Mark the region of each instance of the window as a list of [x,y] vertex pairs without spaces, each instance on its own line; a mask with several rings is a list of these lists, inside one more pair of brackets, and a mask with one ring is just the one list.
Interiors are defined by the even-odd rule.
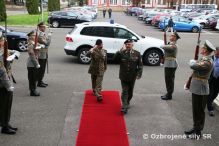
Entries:
[[147,0],[147,4],[148,4],[152,3],[150,1],[152,0]]
[[77,15],[73,13],[67,13],[68,16],[73,17],[77,17]]
[[111,27],[102,27],[99,26],[95,27],[87,27],[83,28],[83,29],[80,34],[82,35],[95,36],[104,37],[108,37],[113,38],[114,36],[113,28]]
[[158,4],[160,5],[161,4],[161,0],[158,0]]
[[59,12],[61,13],[57,13],[57,15],[63,16],[67,16],[67,13],[65,12]]
[[134,35],[130,32],[122,28],[114,28],[114,34],[115,38],[124,39],[129,39],[133,37]]
[[130,0],[122,0],[122,5],[129,5],[130,4]]
[[110,0],[110,4],[115,5],[117,4],[117,0]]

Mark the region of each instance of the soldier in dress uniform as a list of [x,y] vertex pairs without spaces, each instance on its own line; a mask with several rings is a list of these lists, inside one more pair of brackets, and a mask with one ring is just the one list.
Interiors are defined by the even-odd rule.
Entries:
[[16,134],[17,128],[13,127],[9,124],[10,120],[12,103],[13,98],[13,94],[14,88],[12,83],[7,73],[4,62],[4,45],[5,41],[3,35],[2,37],[2,33],[0,33],[0,126],[2,127],[1,132],[1,133],[6,134]]
[[102,101],[103,98],[101,94],[102,87],[102,83],[105,70],[106,72],[107,66],[107,52],[104,48],[103,50],[103,44],[102,40],[98,39],[96,42],[95,46],[89,50],[90,51],[86,54],[91,57],[91,62],[90,67],[88,73],[92,74],[91,75],[92,87],[94,95],[97,97],[97,101]]
[[42,22],[41,21],[38,25],[39,30],[38,37],[38,43],[44,46],[44,47],[40,49],[39,54],[39,61],[40,67],[38,71],[39,75],[38,82],[37,86],[40,87],[44,87],[48,86],[48,84],[44,82],[43,81],[44,76],[47,62],[48,60],[48,50],[51,40],[51,33],[48,34],[48,35],[45,33],[46,29],[46,25]]
[[121,100],[122,98],[122,106],[121,113],[122,111],[125,115],[127,113],[130,102],[133,96],[133,91],[136,79],[140,79],[142,75],[143,67],[143,65],[140,53],[137,51],[133,49],[133,42],[131,39],[127,39],[124,43],[125,46],[119,51],[115,54],[114,59],[115,61],[120,63],[120,70],[119,77],[121,81],[122,91]]
[[36,45],[35,47],[35,39],[36,35],[34,31],[32,31],[27,34],[28,38],[28,49],[27,49],[29,57],[28,56],[27,64],[28,76],[29,84],[30,96],[40,96],[40,94],[36,89],[38,74],[38,70],[40,67],[40,65],[38,61],[38,54],[39,50],[35,50],[38,49]]
[[219,93],[219,47],[216,47],[216,50],[213,57],[212,57],[214,62],[213,65],[213,70],[209,79],[209,86],[210,92],[208,97],[207,106],[208,111],[210,116],[214,116],[214,111],[213,102],[217,97]]
[[177,52],[177,40],[181,38],[179,36],[176,31],[170,35],[170,42],[166,45],[161,46],[164,50],[165,54],[164,59],[165,57],[164,68],[165,80],[167,93],[160,98],[163,100],[171,100],[172,98],[172,94],[174,90],[174,84],[175,76],[175,72],[178,66],[177,59],[176,60]]
[[208,80],[210,76],[211,72],[213,68],[212,52],[216,49],[215,48],[207,39],[204,44],[201,48],[201,50],[200,54],[202,54],[202,56],[198,61],[192,60],[190,60],[190,66],[193,71],[191,83],[190,87],[190,91],[192,94],[192,100],[193,120],[193,128],[187,131],[185,131],[185,134],[192,138],[199,138],[204,127],[205,117],[205,109],[209,92],[209,85]]

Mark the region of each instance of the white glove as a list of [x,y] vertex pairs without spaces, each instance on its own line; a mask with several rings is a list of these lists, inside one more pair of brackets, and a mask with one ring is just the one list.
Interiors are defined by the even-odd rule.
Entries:
[[192,59],[191,59],[189,63],[190,66],[193,66],[196,62],[196,60]]
[[51,36],[52,34],[52,32],[50,32],[49,31],[48,36]]
[[14,87],[12,86],[10,86],[7,90],[7,91],[12,92],[14,91]]
[[40,66],[39,63],[36,67],[37,69],[41,67]]

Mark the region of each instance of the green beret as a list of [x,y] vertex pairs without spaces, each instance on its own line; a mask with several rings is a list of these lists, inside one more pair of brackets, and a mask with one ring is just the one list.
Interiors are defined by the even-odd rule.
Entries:
[[209,52],[215,51],[216,49],[210,41],[206,40],[204,44],[204,48],[205,46]]

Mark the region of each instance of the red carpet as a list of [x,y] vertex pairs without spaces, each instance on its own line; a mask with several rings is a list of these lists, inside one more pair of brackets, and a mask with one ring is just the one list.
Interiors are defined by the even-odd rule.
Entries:
[[97,102],[96,98],[91,91],[87,91],[86,90],[84,103],[81,118],[80,124],[79,131],[76,143],[76,146],[129,146],[128,138],[127,133],[124,117],[120,111],[121,107],[120,97],[118,91],[103,91],[102,93],[103,97],[103,101],[99,103],[100,102]]

